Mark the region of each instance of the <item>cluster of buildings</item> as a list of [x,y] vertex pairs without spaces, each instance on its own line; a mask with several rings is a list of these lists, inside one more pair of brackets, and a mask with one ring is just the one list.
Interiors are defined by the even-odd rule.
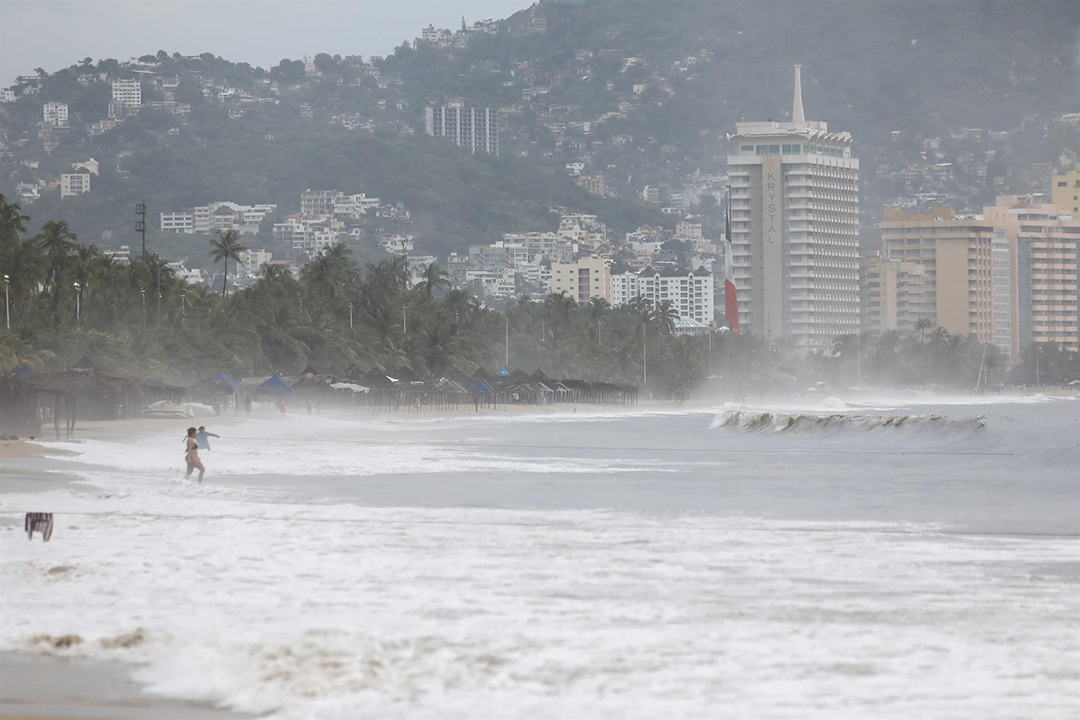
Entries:
[[863,330],[882,331],[938,327],[996,345],[1016,361],[1021,347],[1031,343],[1058,343],[1073,351],[1080,347],[1078,294],[1080,285],[1080,218],[1072,214],[1080,202],[1080,180],[1076,171],[1052,177],[1055,202],[1041,202],[1035,197],[1001,196],[980,214],[960,214],[946,206],[924,213],[886,208],[881,224],[882,246],[873,256],[859,257],[859,163],[851,152],[851,135],[829,131],[825,123],[805,120],[797,65],[791,122],[740,122],[730,137],[729,172],[731,200],[732,254],[741,328],[774,341],[784,339],[801,349],[828,348],[834,337]]
[[294,258],[313,258],[329,246],[350,239],[362,239],[370,235],[373,222],[387,230],[378,234],[377,239],[388,252],[402,250],[398,246],[407,241],[411,250],[411,237],[400,233],[411,225],[411,213],[400,204],[382,204],[378,198],[371,198],[362,193],[350,194],[337,190],[320,190],[306,189],[301,194],[299,212],[287,215],[284,220],[273,225],[273,237],[276,242],[288,248]]
[[160,213],[160,230],[167,233],[188,234],[210,234],[228,230],[234,230],[243,235],[257,235],[264,218],[277,210],[276,204],[243,205],[227,201],[216,201],[205,205],[182,210]]
[[[912,331],[919,327],[941,327],[952,333],[970,335],[995,346],[1015,361],[1021,348],[1032,343],[1055,343],[1075,352],[1080,346],[1080,220],[1058,204],[1021,196],[998,196],[996,205],[985,207],[981,214],[957,215],[953,208],[938,208],[929,213],[910,213],[888,209],[880,225],[884,242],[879,253],[867,259],[864,269],[863,329],[873,331],[901,330]],[[1076,172],[1054,177],[1054,181],[1072,182],[1072,191],[1080,193]]]

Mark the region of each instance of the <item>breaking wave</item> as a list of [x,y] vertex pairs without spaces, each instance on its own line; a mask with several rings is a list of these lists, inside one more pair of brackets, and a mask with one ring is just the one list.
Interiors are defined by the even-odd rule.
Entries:
[[717,415],[711,424],[711,428],[726,428],[747,432],[770,432],[796,434],[828,434],[859,431],[898,430],[932,431],[938,435],[973,432],[981,430],[987,426],[986,416],[958,419],[951,419],[935,414],[915,415],[878,416],[843,414],[794,414],[739,410],[728,410]]

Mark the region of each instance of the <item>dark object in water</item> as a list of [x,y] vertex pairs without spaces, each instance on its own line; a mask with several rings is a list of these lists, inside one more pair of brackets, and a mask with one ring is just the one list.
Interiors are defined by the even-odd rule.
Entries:
[[24,526],[30,540],[32,540],[35,531],[40,532],[44,542],[48,542],[51,537],[54,525],[53,517],[53,513],[35,513],[31,512],[26,514]]

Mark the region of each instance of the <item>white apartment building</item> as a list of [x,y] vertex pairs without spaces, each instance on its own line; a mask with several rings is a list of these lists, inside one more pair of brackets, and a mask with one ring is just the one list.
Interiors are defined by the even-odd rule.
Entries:
[[446,106],[426,108],[425,129],[427,134],[436,137],[447,137],[458,145],[469,149],[472,153],[481,152],[498,155],[499,151],[498,142],[497,111],[490,108],[467,108],[458,103],[452,103]]
[[703,240],[703,230],[701,224],[684,220],[677,223],[675,233],[675,238],[686,240]]
[[138,107],[142,105],[141,86],[140,80],[135,79],[121,79],[112,81],[112,101],[126,107]]
[[54,102],[44,103],[43,110],[43,120],[45,124],[63,127],[68,125],[68,106],[64,103]]
[[273,253],[262,249],[256,249],[247,251],[241,255],[241,262],[248,274],[255,275],[259,273],[262,266],[266,263],[270,262],[273,258]]
[[617,307],[627,304],[639,295],[638,282],[638,273],[629,268],[623,266],[609,268],[610,296],[610,301],[613,307]]
[[364,218],[369,210],[378,208],[381,201],[377,198],[369,198],[363,193],[351,195],[340,194],[332,198],[331,206],[333,216],[338,219],[344,219],[359,220]]
[[639,295],[652,302],[654,306],[669,300],[681,318],[688,318],[708,326],[713,322],[714,308],[714,286],[712,274],[703,267],[695,270],[677,269],[659,269],[652,267],[647,267],[639,273],[637,281]]
[[508,300],[514,298],[516,291],[516,280],[514,271],[510,269],[502,270],[469,270],[466,274],[466,281],[477,293],[488,297]]
[[202,269],[190,269],[186,267],[186,258],[178,261],[167,263],[167,265],[174,273],[177,279],[189,284],[205,284],[206,278]]
[[194,234],[194,213],[181,211],[179,212],[164,212],[160,213],[160,228],[161,232],[189,234]]
[[60,175],[60,194],[61,198],[70,197],[90,192],[90,182],[91,174],[88,172],[78,172],[76,173],[65,173]]
[[306,252],[308,244],[308,228],[298,217],[291,216],[283,222],[274,224],[272,232],[275,242],[288,246],[293,254],[297,255]]
[[102,251],[102,255],[115,261],[119,264],[126,265],[130,264],[130,247],[127,245],[121,245],[120,250],[106,250]]
[[9,103],[16,102],[17,96],[14,90],[15,89],[7,88],[2,89],[4,90],[0,90],[0,102],[5,103]]
[[320,217],[333,215],[335,202],[344,196],[342,192],[335,190],[313,190],[309,188],[301,192],[301,216],[306,217]]
[[742,329],[775,341],[789,336],[800,349],[827,347],[837,335],[857,332],[860,326],[858,233],[859,189],[859,162],[851,153],[851,135],[845,132],[829,132],[825,122],[805,120],[801,95],[800,67],[796,64],[792,122],[739,122],[734,135],[728,135],[730,146],[728,161],[731,191],[732,254]]
[[504,234],[504,242],[524,244],[528,252],[528,257],[530,262],[537,259],[558,262],[570,262],[577,250],[578,246],[554,233],[546,232],[534,232],[530,233]]

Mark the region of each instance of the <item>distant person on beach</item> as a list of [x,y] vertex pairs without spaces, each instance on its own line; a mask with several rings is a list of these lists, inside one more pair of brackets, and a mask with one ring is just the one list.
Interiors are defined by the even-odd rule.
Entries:
[[198,481],[202,483],[205,469],[198,455],[197,429],[194,427],[189,427],[187,431],[185,457],[187,467],[185,479],[189,478],[195,469],[199,469],[199,477]]
[[251,413],[252,405],[252,401],[249,395],[245,397],[244,405],[245,409],[245,414],[249,416]]
[[278,403],[281,416],[286,416],[286,403],[284,399],[280,399]]
[[316,411],[316,415],[321,417],[324,413],[321,403],[320,401],[317,405]]
[[208,438],[211,437],[220,438],[220,436],[216,434],[208,432],[204,426],[200,426],[196,436],[196,440],[199,448],[202,449],[211,450]]

